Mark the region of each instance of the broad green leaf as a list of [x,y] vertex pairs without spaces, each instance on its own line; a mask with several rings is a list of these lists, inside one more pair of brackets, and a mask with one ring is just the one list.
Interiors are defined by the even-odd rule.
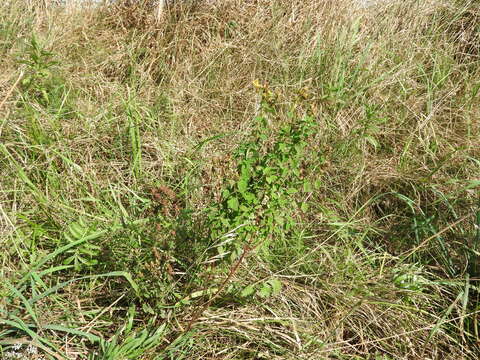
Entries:
[[250,204],[255,203],[257,202],[255,200],[257,199],[254,194],[253,194],[249,192],[246,192],[244,193],[243,194],[244,199]]
[[233,210],[236,211],[238,211],[239,203],[237,198],[235,197],[231,197],[227,202],[228,207]]
[[238,190],[241,193],[243,193],[247,191],[248,185],[248,180],[244,178],[243,178],[239,180],[237,184]]

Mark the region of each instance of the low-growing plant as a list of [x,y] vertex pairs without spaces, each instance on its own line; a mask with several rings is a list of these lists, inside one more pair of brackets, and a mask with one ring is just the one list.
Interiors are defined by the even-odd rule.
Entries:
[[72,284],[81,281],[112,277],[124,277],[137,293],[139,288],[127,271],[116,271],[100,274],[77,277],[51,285],[48,279],[53,274],[58,275],[66,270],[71,269],[75,265],[57,265],[52,261],[66,253],[71,249],[87,241],[88,237],[82,235],[80,239],[67,244],[44,256],[28,266],[28,270],[15,283],[7,281],[4,290],[5,294],[0,309],[0,351],[15,349],[16,344],[21,343],[26,337],[30,343],[45,353],[58,358],[66,358],[65,354],[50,338],[47,332],[52,331],[82,337],[94,343],[100,341],[99,337],[83,331],[61,324],[50,323],[42,311],[42,304],[48,299],[55,297],[58,292]]
[[35,34],[33,34],[22,54],[18,58],[17,62],[25,67],[23,76],[20,87],[22,98],[22,104],[24,108],[29,109],[35,104],[39,105],[49,112],[55,115],[69,116],[72,112],[68,99],[69,93],[64,80],[58,75],[59,61],[54,60],[55,54],[47,50],[44,45],[40,42]]
[[85,267],[90,267],[97,264],[98,260],[96,258],[100,253],[101,247],[93,243],[104,234],[104,231],[96,229],[90,225],[86,224],[85,219],[79,219],[79,220],[70,224],[64,235],[64,240],[65,244],[78,244],[64,252],[66,257],[63,262],[65,264],[73,264],[75,270],[78,271]]
[[31,97],[45,105],[49,103],[49,97],[47,85],[48,81],[51,77],[53,68],[58,65],[57,61],[51,59],[54,55],[53,53],[45,50],[34,34],[27,45],[25,52],[18,62],[26,66],[27,71],[22,80],[22,90]]
[[166,330],[166,325],[165,323],[152,331],[146,328],[138,332],[132,331],[133,315],[129,319],[127,326],[121,329],[109,340],[100,339],[98,349],[88,356],[88,360],[134,360],[138,359],[148,351],[151,350],[160,345],[164,338]]

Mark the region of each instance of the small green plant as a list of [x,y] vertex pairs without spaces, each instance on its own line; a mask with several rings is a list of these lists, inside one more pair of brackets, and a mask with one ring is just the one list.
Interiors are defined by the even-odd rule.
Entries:
[[83,219],[79,219],[79,220],[70,224],[64,235],[65,243],[68,244],[78,244],[64,252],[67,256],[63,262],[65,265],[73,264],[76,271],[80,270],[84,267],[90,267],[98,263],[96,257],[99,255],[101,248],[92,242],[103,235],[104,231],[98,231],[87,225]]
[[[264,114],[255,118],[255,128],[250,140],[240,145],[235,154],[237,162],[237,178],[222,190],[222,202],[210,210],[210,220],[213,238],[217,238],[228,229],[238,228],[236,240],[230,250],[232,260],[238,256],[242,249],[243,242],[253,240],[253,246],[259,247],[267,253],[268,245],[275,239],[283,239],[296,228],[295,213],[307,211],[308,203],[296,201],[295,195],[303,190],[309,191],[311,186],[302,174],[305,152],[309,138],[315,127],[315,119],[309,115],[299,117],[290,111],[290,121],[277,132],[273,134],[274,142],[270,143],[269,136],[272,131],[269,125],[269,117],[275,118],[276,108],[276,95],[265,86],[255,83],[262,97],[261,103]],[[227,254],[226,246],[217,246],[219,254]]]
[[365,116],[359,123],[360,127],[354,132],[355,136],[354,137],[357,142],[366,143],[372,146],[376,151],[381,145],[377,138],[377,136],[381,129],[381,125],[385,123],[388,119],[383,118],[378,115],[379,107],[375,105],[364,105]]
[[135,360],[140,358],[144,353],[157,347],[164,339],[166,328],[166,324],[165,323],[152,331],[145,328],[141,331],[139,333],[132,331],[133,318],[134,312],[129,311],[129,321],[126,327],[123,328],[114,335],[110,340],[100,339],[99,344],[99,350],[89,355],[88,360]]
[[52,76],[52,72],[54,68],[59,62],[50,59],[55,55],[47,50],[46,51],[35,35],[33,35],[22,58],[18,62],[27,66],[27,70],[22,82],[22,89],[30,98],[34,98],[40,103],[44,105],[48,104],[50,101],[50,96],[48,87],[48,83]]
[[253,284],[249,285],[242,290],[240,294],[242,297],[246,297],[256,295],[262,298],[266,298],[272,296],[278,295],[282,288],[282,282],[277,279],[270,279],[259,284]]
[[393,282],[395,286],[401,289],[422,292],[430,282],[422,275],[424,271],[423,271],[422,267],[414,264],[411,265],[400,267],[394,270]]
[[55,54],[45,49],[44,45],[40,43],[36,36],[33,34],[24,52],[17,61],[20,64],[26,66],[20,88],[22,95],[23,107],[32,111],[32,105],[37,104],[57,116],[61,115],[65,117],[73,112],[69,100],[69,91],[66,87],[64,79],[57,74],[59,62],[53,59]]

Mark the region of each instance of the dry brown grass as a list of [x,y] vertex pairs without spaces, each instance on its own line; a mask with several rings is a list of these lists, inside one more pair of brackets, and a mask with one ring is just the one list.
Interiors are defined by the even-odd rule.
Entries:
[[[51,323],[64,323],[108,338],[123,325],[129,305],[138,309],[134,324],[140,328],[153,316],[141,305],[159,302],[157,323],[168,322],[169,332],[157,351],[163,358],[220,359],[477,359],[478,353],[476,278],[468,279],[464,246],[474,246],[474,213],[477,209],[480,154],[478,27],[479,6],[473,2],[409,1],[366,10],[356,9],[350,1],[264,0],[189,1],[168,7],[159,20],[148,5],[122,1],[115,6],[83,9],[34,6],[32,2],[19,0],[0,4],[0,141],[11,156],[0,161],[0,245],[15,249],[0,256],[3,267],[0,277],[15,283],[17,275],[30,266],[29,253],[45,254],[59,247],[69,223],[83,216],[102,228],[113,228],[101,243],[100,265],[87,271],[98,273],[114,270],[129,270],[151,296],[139,298],[124,290],[126,281],[75,283],[36,308]],[[261,113],[258,92],[251,83],[257,78],[277,94],[272,129],[290,121],[288,113],[295,101],[298,113],[313,113],[319,128],[310,143],[303,175],[313,181],[321,180],[321,188],[308,195],[310,210],[298,216],[306,238],[274,248],[269,260],[251,253],[230,282],[239,288],[274,277],[283,283],[279,296],[242,299],[230,289],[212,303],[194,325],[192,334],[184,331],[202,300],[177,310],[169,308],[181,297],[220,282],[226,272],[205,267],[188,283],[180,257],[195,253],[194,238],[177,258],[161,247],[189,224],[187,219],[174,219],[185,209],[198,224],[205,208],[218,201],[227,180],[235,176],[234,149],[249,137],[253,118]],[[59,63],[52,70],[69,93],[67,115],[34,102],[16,80],[29,74],[29,67],[18,63],[33,33]],[[131,114],[137,115],[141,144],[141,176],[132,171]],[[71,359],[84,358],[90,347],[71,334]],[[440,256],[439,241],[445,242],[458,273],[451,275]],[[415,274],[418,288],[403,288],[397,281],[399,273]],[[175,194],[175,201],[157,200],[150,192],[163,186]],[[71,269],[49,280],[48,284],[78,276]],[[44,331],[61,350],[68,352],[61,336]],[[408,258],[404,254],[429,237],[433,238]],[[19,166],[34,185],[19,177]],[[42,142],[34,131],[49,139]]]

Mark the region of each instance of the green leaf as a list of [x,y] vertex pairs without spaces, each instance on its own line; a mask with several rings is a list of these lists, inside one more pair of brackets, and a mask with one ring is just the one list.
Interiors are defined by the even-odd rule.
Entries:
[[480,187],[480,180],[472,180],[470,181],[469,181],[467,186],[463,189],[467,190],[472,189],[478,187]]
[[18,297],[23,303],[27,311],[38,326],[39,323],[37,317],[33,308],[27,299],[7,280],[6,284],[16,297]]
[[262,169],[263,176],[264,175],[269,175],[273,173],[274,173],[274,169],[272,167],[268,167],[268,166]]
[[307,203],[303,202],[300,207],[302,212],[307,212],[309,207],[309,205]]
[[312,185],[309,181],[305,181],[303,185],[303,191],[306,192],[312,192],[313,188],[312,190]]
[[277,279],[272,279],[268,281],[268,282],[271,287],[272,291],[272,295],[278,295],[280,292],[282,288],[282,282]]
[[243,289],[240,294],[242,298],[243,297],[247,297],[251,295],[255,292],[255,287],[253,285],[249,285]]
[[222,192],[222,197],[223,199],[227,199],[229,197],[230,193],[230,191],[228,189],[224,189]]
[[253,194],[249,192],[246,192],[242,194],[244,198],[249,204],[256,203],[257,203],[257,199],[254,194]]
[[93,334],[92,334],[79,330],[60,325],[51,324],[49,325],[42,325],[43,329],[56,331],[63,332],[68,334],[75,335],[83,337],[87,339],[92,343],[97,343],[99,342],[101,338]]
[[365,137],[365,140],[369,143],[376,149],[378,148],[380,144],[379,145],[378,141],[372,136],[369,135]]
[[248,213],[250,211],[250,207],[248,207],[244,205],[240,205],[239,207],[239,211],[242,213]]
[[264,179],[268,182],[267,183],[271,184],[272,183],[276,180],[277,180],[278,177],[274,175],[270,175],[272,176],[268,176]]
[[239,203],[238,199],[235,197],[231,197],[227,202],[228,207],[233,210],[236,211],[238,211]]
[[250,178],[251,170],[251,160],[247,160],[249,161],[245,161],[244,164],[241,165],[241,169],[240,174],[241,178],[246,181]]
[[267,298],[267,297],[271,296],[272,292],[272,288],[266,283],[264,284],[263,284],[261,288],[258,292],[257,294],[261,297],[263,298]]
[[142,310],[147,313],[154,315],[156,314],[154,309],[147,303],[143,303],[142,306]]
[[238,190],[241,193],[243,193],[247,191],[248,185],[248,180],[245,178],[243,178],[239,180],[237,184]]

